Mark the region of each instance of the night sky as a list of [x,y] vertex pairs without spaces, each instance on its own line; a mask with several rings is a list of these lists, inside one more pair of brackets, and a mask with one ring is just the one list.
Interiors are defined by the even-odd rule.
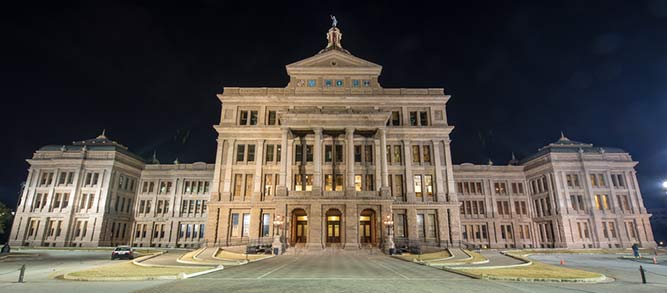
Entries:
[[26,178],[28,165],[25,161],[40,145],[63,144],[94,137],[106,128],[108,136],[148,159],[155,149],[162,163],[203,161],[214,163],[216,138],[212,125],[219,121],[220,103],[215,95],[225,86],[258,87],[283,87],[289,82],[284,65],[312,56],[326,45],[325,34],[330,25],[329,14],[336,14],[343,34],[342,45],[356,56],[384,66],[380,82],[385,87],[442,87],[452,96],[447,109],[450,123],[454,125],[452,152],[455,162],[506,164],[513,152],[520,158],[557,139],[561,130],[571,139],[601,145],[627,149],[639,163],[637,169],[647,207],[667,207],[667,199],[659,184],[667,175],[667,1],[545,1],[544,5],[533,1],[461,1],[434,5],[414,1],[328,2],[308,1],[287,6],[280,0],[266,6],[254,1],[210,1],[132,3],[97,2],[40,4],[33,1],[3,5],[0,15],[0,87],[1,93],[0,200],[14,208],[20,184]]

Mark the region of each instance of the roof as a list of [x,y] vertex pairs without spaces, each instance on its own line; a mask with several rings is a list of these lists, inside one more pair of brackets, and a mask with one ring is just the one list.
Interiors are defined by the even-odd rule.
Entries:
[[70,145],[47,145],[42,147],[37,151],[84,151],[82,150],[91,151],[116,151],[122,153],[140,161],[145,163],[149,162],[146,159],[128,150],[127,147],[115,141],[108,139],[103,131],[100,135],[94,138],[80,141],[75,141]]
[[561,132],[561,137],[556,141],[545,146],[541,148],[535,153],[521,160],[520,163],[524,164],[529,161],[548,153],[628,153],[624,150],[619,148],[611,147],[597,147],[592,144],[571,140],[564,136]]

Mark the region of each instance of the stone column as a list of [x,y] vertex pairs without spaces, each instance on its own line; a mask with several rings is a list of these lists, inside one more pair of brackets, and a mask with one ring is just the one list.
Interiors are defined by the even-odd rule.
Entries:
[[322,134],[323,128],[314,128],[315,136],[314,150],[313,159],[314,169],[313,180],[312,195],[322,195]]
[[449,241],[450,241],[449,232],[449,222],[447,218],[446,208],[438,208],[437,211],[437,222],[438,226],[437,228],[439,239],[440,246],[441,245],[446,246]]
[[259,239],[260,235],[260,225],[262,212],[261,208],[257,207],[253,207],[250,211],[250,224],[249,239],[253,240],[258,239]]
[[234,147],[235,139],[227,139],[227,155],[226,162],[224,170],[224,176],[222,196],[223,199],[220,201],[227,201],[231,200],[232,165],[234,158]]
[[[218,137],[218,144],[216,152],[216,167],[214,171],[214,175],[211,184],[211,192],[210,199],[213,201],[221,201],[220,194],[220,186],[222,174],[221,175],[222,170],[221,169],[223,157],[224,140]],[[175,191],[178,186],[174,186]]]
[[434,156],[433,158],[435,169],[435,174],[436,202],[446,202],[446,197],[445,187],[444,185],[446,180],[444,180],[442,165],[441,163],[440,142],[439,140],[433,140],[433,152]]
[[320,204],[316,203],[312,203],[310,206],[310,212],[308,216],[308,237],[307,239],[306,248],[316,250],[323,248],[323,221],[322,208]]
[[287,155],[288,134],[289,130],[288,128],[282,128],[281,143],[281,155],[280,153],[281,158],[279,176],[279,180],[278,185],[276,189],[276,196],[287,196],[287,180],[286,180],[288,164]]
[[452,202],[457,202],[457,196],[455,187],[456,185],[453,174],[453,168],[452,163],[450,146],[451,140],[448,139],[444,141],[444,147],[446,175],[447,199],[445,200]]
[[381,195],[389,197],[391,193],[391,187],[389,186],[388,171],[387,152],[386,129],[380,127],[379,131],[380,135],[380,154],[381,176],[381,183],[382,185],[380,189]]
[[412,157],[410,140],[403,140],[404,165],[405,169],[405,175],[406,189],[405,187],[406,195],[406,201],[409,203],[416,203],[416,198],[414,188],[414,179],[412,173]]
[[262,175],[262,170],[264,155],[264,145],[265,139],[258,139],[257,141],[255,153],[255,173],[254,177],[252,197],[252,201],[259,202],[261,199],[262,184],[263,180]]
[[345,234],[345,249],[359,249],[359,237],[358,233],[359,217],[356,204],[352,203],[348,203],[345,208],[344,215],[344,227],[340,228],[345,230],[340,232]]
[[346,176],[346,190],[345,192],[346,196],[351,196],[355,194],[354,178],[355,174],[354,169],[354,128],[346,128]]

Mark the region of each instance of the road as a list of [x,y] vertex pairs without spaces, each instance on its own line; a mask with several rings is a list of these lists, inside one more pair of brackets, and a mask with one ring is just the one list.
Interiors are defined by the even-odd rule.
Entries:
[[[122,282],[88,282],[70,281],[54,279],[55,276],[70,272],[112,263],[110,259],[110,251],[42,250],[27,250],[23,249],[22,253],[40,254],[38,257],[14,258],[0,261],[0,292],[41,292],[88,292],[94,289],[96,293],[117,292],[129,292],[165,283],[170,281],[144,281]],[[22,264],[26,264],[26,271],[23,283],[17,283],[18,277],[18,270]]]
[[[606,273],[619,278],[619,281],[599,284],[541,283],[529,283],[476,280],[440,270],[407,262],[384,256],[282,256],[238,267],[231,267],[214,273],[191,279],[177,281],[143,290],[139,292],[210,292],[214,291],[233,292],[418,292],[441,292],[445,291],[478,292],[660,292],[667,292],[667,284],[660,283],[655,278],[653,283],[644,285],[632,279],[631,274],[638,275],[635,269],[636,263],[628,260],[619,260],[618,256],[584,255],[564,255],[567,264],[573,267],[587,265],[594,271]],[[562,256],[535,256],[534,258],[557,264]],[[649,268],[659,273],[666,266],[657,266]]]

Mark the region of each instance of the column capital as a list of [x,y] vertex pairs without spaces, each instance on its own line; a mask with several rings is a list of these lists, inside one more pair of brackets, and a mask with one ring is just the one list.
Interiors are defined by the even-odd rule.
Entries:
[[322,127],[316,127],[314,128],[313,129],[314,133],[317,135],[322,135],[323,129]]
[[410,145],[411,141],[410,139],[403,139],[402,141],[405,146],[406,146]]
[[266,139],[261,138],[259,139],[257,139],[257,143],[259,144],[263,144],[265,140]]
[[281,127],[281,130],[282,134],[286,134],[285,135],[289,133],[290,130],[289,127]]
[[349,135],[354,133],[355,129],[354,127],[346,127],[345,129],[346,135]]

